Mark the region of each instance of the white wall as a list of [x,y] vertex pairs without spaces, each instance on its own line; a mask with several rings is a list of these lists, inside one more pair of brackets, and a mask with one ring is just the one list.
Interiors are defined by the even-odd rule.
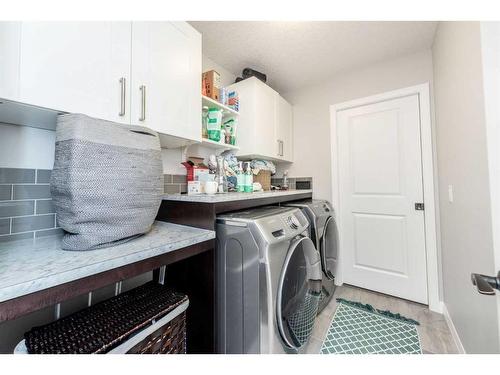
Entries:
[[0,123],[0,167],[9,168],[23,168],[52,169],[54,160],[55,136],[55,132],[46,130],[28,127],[4,124]]
[[221,80],[221,84],[223,87],[228,86],[234,83],[236,78],[236,75],[223,67],[213,60],[203,55],[202,58],[202,70],[203,72],[211,70],[216,70],[220,74]]
[[[493,242],[495,261],[495,271],[500,271],[500,106],[497,104],[500,103],[500,22],[481,22],[481,35],[483,67],[485,102],[486,128],[488,143],[488,154],[492,216]],[[497,312],[500,313],[500,295],[497,295]]]
[[[497,298],[479,295],[470,283],[470,273],[474,272],[494,275],[496,271],[494,262],[488,154],[488,141],[486,124],[480,22],[441,22],[438,27],[433,45],[434,85],[440,199],[442,270],[444,301],[466,352],[471,353],[499,353]],[[448,201],[448,185],[453,185],[454,199],[453,204]]]
[[424,51],[419,53],[384,62],[359,70],[337,75],[327,80],[321,84],[282,94],[293,106],[294,130],[294,145],[295,159],[292,165],[279,166],[277,173],[281,174],[285,168],[289,168],[289,174],[293,176],[313,176],[314,197],[331,200],[331,171],[330,136],[330,119],[329,106],[333,104],[427,82],[432,81],[432,57],[430,51]]

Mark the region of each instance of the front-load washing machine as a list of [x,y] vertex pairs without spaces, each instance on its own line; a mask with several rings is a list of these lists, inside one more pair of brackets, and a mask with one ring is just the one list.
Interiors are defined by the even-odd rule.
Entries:
[[335,219],[334,210],[328,201],[324,200],[306,200],[302,201],[286,203],[284,206],[300,208],[310,222],[309,234],[320,254],[323,274],[322,293],[318,314],[327,305],[333,296],[335,289],[335,278],[338,260],[337,261],[338,249],[338,231]]
[[300,209],[281,207],[266,207],[217,216],[216,272],[217,276],[216,298],[217,302],[217,347],[219,353],[279,353],[300,352],[308,341],[313,328],[321,294],[321,281],[322,275],[319,253],[308,235],[308,221]]

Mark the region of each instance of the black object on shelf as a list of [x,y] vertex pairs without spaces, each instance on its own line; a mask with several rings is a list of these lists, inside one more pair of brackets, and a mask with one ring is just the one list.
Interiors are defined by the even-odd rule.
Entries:
[[244,78],[240,77],[236,77],[235,82],[236,83],[237,83],[244,80]]
[[[188,297],[156,282],[149,282],[141,286],[46,325],[33,328],[25,334],[26,347],[29,353],[38,354],[76,354],[105,353],[122,344],[154,323],[187,301]],[[129,350],[128,353],[186,353],[186,312],[183,311]]]
[[242,72],[242,75],[243,79],[249,78],[251,77],[255,77],[262,81],[262,82],[266,83],[267,79],[267,78],[266,74],[260,72],[250,68],[244,68]]
[[311,181],[304,181],[296,180],[295,185],[296,183],[296,190],[306,190],[311,189]]

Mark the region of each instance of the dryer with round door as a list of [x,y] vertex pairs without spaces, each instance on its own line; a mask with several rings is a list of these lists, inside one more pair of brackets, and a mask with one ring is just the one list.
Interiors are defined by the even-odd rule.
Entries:
[[328,201],[324,200],[306,200],[296,202],[286,203],[285,206],[300,208],[310,222],[309,234],[320,254],[323,274],[322,291],[322,296],[318,312],[321,312],[323,308],[327,305],[333,296],[335,290],[335,286],[334,282],[337,268],[338,240],[338,231],[335,219],[334,210]]
[[216,250],[217,298],[217,347],[219,353],[277,353],[300,352],[310,338],[318,308],[321,292],[321,267],[319,254],[308,235],[308,221],[300,209],[280,207],[266,207],[217,216],[217,245]]

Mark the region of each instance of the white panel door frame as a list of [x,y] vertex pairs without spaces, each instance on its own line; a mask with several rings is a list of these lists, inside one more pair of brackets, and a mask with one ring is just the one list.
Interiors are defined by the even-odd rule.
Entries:
[[427,283],[429,310],[442,313],[442,303],[439,296],[438,249],[436,224],[437,220],[434,174],[433,145],[430,105],[429,83],[414,86],[341,103],[330,106],[331,126],[332,185],[332,201],[334,209],[338,211],[336,216],[339,228],[339,267],[336,282],[340,286],[343,282],[342,267],[342,252],[344,247],[342,237],[342,206],[340,202],[337,125],[337,112],[343,110],[390,100],[413,95],[418,95],[420,112],[420,123],[422,158],[423,188],[424,196],[425,239],[427,274]]

